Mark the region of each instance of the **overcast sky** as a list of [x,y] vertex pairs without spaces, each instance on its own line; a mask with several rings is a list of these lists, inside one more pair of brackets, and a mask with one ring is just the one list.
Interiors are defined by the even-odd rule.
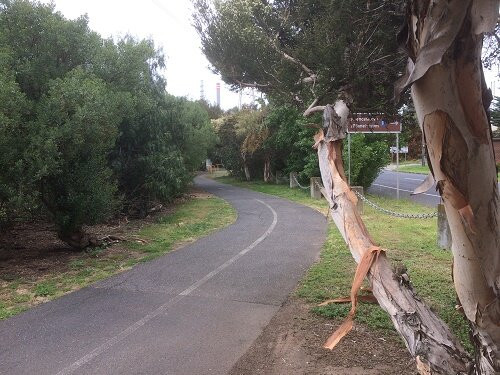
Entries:
[[[176,96],[185,96],[193,100],[200,99],[200,81],[204,81],[205,98],[211,103],[215,103],[216,99],[215,87],[217,82],[221,82],[221,108],[228,109],[238,105],[238,94],[230,92],[220,78],[212,73],[208,68],[209,64],[201,51],[199,38],[191,23],[192,6],[190,0],[144,0],[140,1],[122,0],[53,0],[56,10],[61,12],[66,18],[74,19],[84,14],[88,14],[90,28],[98,32],[104,37],[121,37],[128,34],[140,39],[147,38],[153,39],[156,46],[162,48],[166,58],[166,69],[164,73],[167,81],[167,91]],[[250,92],[243,97],[243,102],[251,101]],[[41,2],[50,3],[50,0],[44,0]]]
[[[176,96],[185,96],[193,100],[200,99],[200,86],[203,79],[206,100],[215,104],[216,96],[215,87],[217,82],[221,82],[221,108],[228,109],[238,105],[238,94],[230,92],[221,80],[208,69],[209,63],[201,52],[199,38],[191,23],[192,6],[190,0],[143,0],[139,1],[125,0],[52,0],[58,10],[67,18],[73,19],[88,13],[90,27],[105,37],[120,37],[128,34],[138,38],[150,38],[154,40],[157,47],[162,48],[166,58],[166,67],[165,74],[168,92]],[[496,95],[500,95],[500,84],[497,77],[492,72],[486,72],[486,81]],[[243,103],[253,101],[249,91],[243,98]],[[47,4],[51,0],[42,0]]]

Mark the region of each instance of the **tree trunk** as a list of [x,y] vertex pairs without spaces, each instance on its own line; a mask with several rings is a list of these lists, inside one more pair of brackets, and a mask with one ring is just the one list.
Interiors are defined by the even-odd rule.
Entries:
[[243,166],[244,170],[245,178],[247,181],[250,181],[251,177],[249,168],[247,162],[245,154],[242,155],[243,162]]
[[266,156],[264,163],[264,180],[265,182],[269,182],[271,178],[271,161],[269,156]]
[[58,232],[58,238],[76,250],[83,250],[90,246],[98,246],[100,243],[95,236],[91,236],[80,228],[70,233],[64,233]]
[[410,59],[407,73],[398,84],[396,89],[398,94],[411,84],[412,96],[419,121],[426,142],[431,169],[444,203],[451,230],[454,261],[453,271],[455,287],[464,312],[471,325],[473,340],[476,350],[476,374],[500,374],[500,209],[496,170],[487,110],[491,101],[491,94],[485,85],[481,61],[482,33],[494,29],[498,15],[498,1],[485,0],[475,1],[436,1],[432,2],[415,0],[409,9],[407,26],[403,34]]
[[[324,107],[323,128],[315,137],[324,189],[323,193],[329,204],[331,217],[342,235],[358,265],[357,277],[354,283],[359,285],[364,275],[358,272],[364,266],[375,297],[380,305],[389,315],[394,325],[404,340],[409,351],[416,359],[420,374],[467,374],[470,361],[464,349],[442,321],[414,294],[406,274],[399,274],[392,270],[391,266],[383,251],[373,242],[356,208],[357,198],[348,185],[344,172],[341,154],[341,143],[346,131],[349,110],[342,100],[336,102],[334,107],[330,106]],[[324,346],[331,349],[352,326],[353,309],[349,318]],[[351,292],[351,298],[355,304],[356,294]]]

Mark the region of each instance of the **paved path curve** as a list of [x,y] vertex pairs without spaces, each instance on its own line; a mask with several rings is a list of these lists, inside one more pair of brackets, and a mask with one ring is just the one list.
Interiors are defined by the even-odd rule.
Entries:
[[234,224],[179,250],[54,301],[42,305],[10,319],[0,322],[0,374],[55,374],[59,375],[68,374],[180,374],[184,375],[225,374],[250,346],[295,287],[305,271],[317,258],[326,233],[326,219],[313,210],[278,198],[223,184],[199,176],[195,182],[202,188],[230,202],[238,211],[238,219]]

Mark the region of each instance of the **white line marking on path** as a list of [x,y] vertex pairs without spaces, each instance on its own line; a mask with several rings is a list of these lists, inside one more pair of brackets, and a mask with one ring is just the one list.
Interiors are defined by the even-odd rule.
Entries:
[[[397,188],[389,186],[378,184],[372,184],[372,186],[377,186],[394,190],[397,190]],[[440,197],[439,195],[424,193],[418,195],[425,195],[429,196],[441,198]],[[401,188],[398,190],[406,192],[413,193],[413,191],[402,189]]]
[[178,295],[184,296],[188,295],[219,273],[237,260],[250,251],[267,238],[274,229],[277,223],[277,214],[271,206],[261,200],[255,199],[259,202],[266,206],[270,209],[273,214],[273,221],[271,225],[265,233],[246,248],[244,249],[232,258],[227,261],[188,288]]
[[269,205],[263,201],[256,199],[255,200],[264,205],[273,213],[273,221],[264,234],[262,235],[250,245],[211,272],[196,282],[176,296],[127,328],[98,347],[66,368],[57,373],[57,375],[64,375],[71,374],[76,370],[130,335],[157,316],[165,312],[170,307],[178,302],[190,294],[208,281],[254,248],[268,237],[272,233],[276,226],[278,219],[276,211]]

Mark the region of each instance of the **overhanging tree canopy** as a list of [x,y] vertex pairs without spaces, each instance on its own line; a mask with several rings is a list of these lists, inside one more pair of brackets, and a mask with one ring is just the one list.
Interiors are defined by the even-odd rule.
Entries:
[[404,65],[404,57],[398,53],[395,36],[403,20],[401,8],[404,2],[371,1],[368,5],[362,2],[352,1],[283,0],[277,1],[245,0],[216,1],[196,0],[194,18],[195,26],[201,38],[203,51],[212,65],[214,71],[222,76],[223,80],[235,89],[243,87],[255,87],[275,100],[285,102],[293,102],[302,108],[307,106],[313,101],[317,104],[334,102],[341,88],[351,94],[358,109],[394,111],[391,101],[393,88],[386,84],[395,80]]
[[[429,150],[432,169],[451,221],[456,275],[455,283],[459,298],[473,329],[476,358],[473,362],[442,321],[414,295],[406,276],[394,274],[382,250],[373,242],[355,208],[357,199],[346,182],[341,156],[351,95],[356,107],[375,109],[387,104],[399,66],[393,36],[398,23],[398,3],[381,1],[356,2],[334,1],[281,1],[235,0],[210,2],[198,0],[196,4],[195,24],[201,37],[204,51],[215,70],[233,87],[254,86],[277,100],[292,101],[304,107],[306,115],[318,111],[324,112],[323,128],[316,138],[325,195],[330,205],[331,215],[359,265],[351,296],[354,307],[360,279],[368,275],[376,298],[389,315],[416,361],[421,374],[494,374],[500,372],[499,263],[500,235],[499,200],[487,110],[489,102],[481,67],[481,49],[483,33],[494,30],[498,15],[498,1],[478,0],[470,1],[407,1],[406,28],[400,34],[409,54],[408,75],[403,77],[397,93],[413,84],[412,95]],[[347,320],[326,345],[332,348],[352,326],[352,320]],[[382,61],[383,69],[376,67]]]

